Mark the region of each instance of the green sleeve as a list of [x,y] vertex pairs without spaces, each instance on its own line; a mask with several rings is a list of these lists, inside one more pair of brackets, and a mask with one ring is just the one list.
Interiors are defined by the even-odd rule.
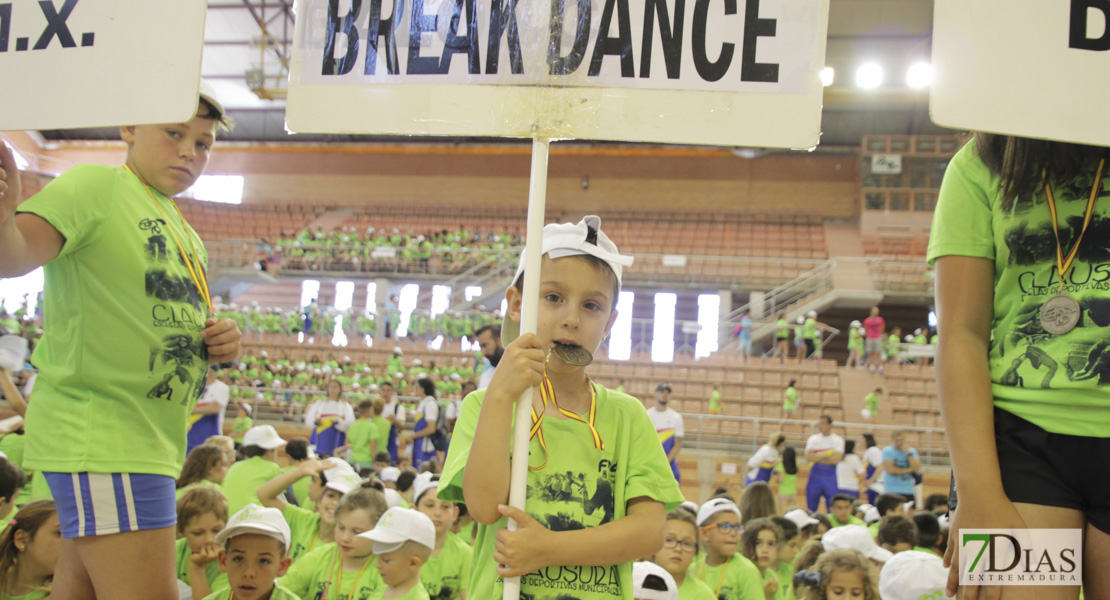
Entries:
[[734,589],[737,591],[736,600],[765,600],[763,589],[763,577],[758,568],[753,562],[739,554],[733,556],[733,561],[739,561],[736,571],[737,577],[736,585]]
[[227,589],[230,587],[228,575],[220,570],[219,561],[214,561],[208,565],[206,573],[210,589],[213,593],[218,590]]
[[936,206],[927,254],[927,261],[932,265],[937,258],[948,255],[956,255],[995,259],[995,251],[991,203],[991,197],[997,194],[999,179],[991,173],[978,157],[975,143],[969,143],[956,154],[945,171]]
[[685,501],[662,446],[659,442],[658,434],[646,411],[637,402],[635,412],[630,415],[632,421],[630,445],[630,463],[625,484],[625,499],[629,500],[639,497],[649,497],[664,504],[667,513]]
[[188,568],[188,559],[190,552],[185,538],[180,538],[175,543],[175,567],[177,579],[189,585]]
[[445,461],[437,494],[440,499],[456,502],[464,502],[462,483],[463,479],[463,473],[472,443],[475,429],[484,396],[484,390],[471,393],[464,399]]
[[284,576],[276,581],[296,596],[300,598],[308,598],[311,586],[318,573],[323,573],[329,566],[329,562],[335,548],[335,544],[328,544],[311,552],[292,564]]
[[56,258],[61,258],[84,247],[95,239],[102,224],[111,213],[115,186],[119,184],[116,169],[95,165],[79,165],[70,169],[52,181],[40,191],[18,206],[17,212],[34,214],[46,220],[65,238],[62,249]]

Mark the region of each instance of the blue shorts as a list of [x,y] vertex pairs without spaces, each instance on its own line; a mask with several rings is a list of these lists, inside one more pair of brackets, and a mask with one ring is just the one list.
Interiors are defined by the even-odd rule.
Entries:
[[134,531],[159,529],[174,526],[176,522],[175,480],[167,476],[146,474],[112,473],[59,473],[45,472],[45,477],[55,501],[63,537],[69,539]]

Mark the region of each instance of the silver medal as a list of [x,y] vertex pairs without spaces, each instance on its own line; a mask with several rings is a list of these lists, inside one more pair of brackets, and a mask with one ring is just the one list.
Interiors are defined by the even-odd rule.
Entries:
[[1053,335],[1062,335],[1072,330],[1079,322],[1081,311],[1079,303],[1074,299],[1066,294],[1060,293],[1047,300],[1042,306],[1040,313],[1040,322],[1044,330]]
[[583,367],[590,365],[592,363],[593,357],[591,353],[583,347],[575,345],[555,343],[552,352],[554,354],[564,362],[572,366]]

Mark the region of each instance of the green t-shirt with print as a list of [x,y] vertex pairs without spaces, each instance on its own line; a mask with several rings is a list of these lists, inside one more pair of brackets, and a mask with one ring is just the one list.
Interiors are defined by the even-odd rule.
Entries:
[[690,574],[698,578],[708,585],[720,600],[765,600],[763,589],[763,577],[758,568],[753,562],[738,553],[734,554],[726,563],[713,567],[706,564],[706,554],[702,553],[695,564],[691,566]]
[[430,590],[429,594],[437,600],[459,600],[461,596],[460,592],[467,590],[470,576],[473,550],[467,543],[454,534],[448,533],[443,546],[437,556],[430,557],[420,570],[420,581],[425,589]]
[[[995,405],[1052,433],[1092,437],[1110,437],[1110,343],[1107,338],[1110,262],[1106,255],[1106,239],[1099,226],[1110,218],[1110,186],[1104,183],[1089,228],[1082,241],[1075,261],[1065,278],[1064,291],[1081,306],[1076,328],[1060,336],[1045,332],[1039,317],[1043,304],[1059,292],[1060,278],[1057,272],[1057,246],[1049,209],[1043,190],[1017,196],[1008,209],[1002,209],[1000,180],[980,161],[974,141],[959,151],[949,164],[941,186],[927,256],[930,263],[943,256],[956,255],[988,259],[994,263],[993,314],[988,360]],[[1070,251],[1081,227],[1096,167],[1094,163],[1073,181],[1053,183],[1064,251]]]
[[796,407],[798,395],[797,390],[793,387],[788,387],[784,392],[783,408],[788,411],[792,410]]
[[[431,600],[431,597],[426,590],[421,584],[415,584],[412,588],[396,600]],[[370,597],[370,600],[384,600],[385,596],[384,595],[388,587],[385,587],[380,590]]]
[[795,600],[793,584],[794,566],[792,563],[779,561],[777,569],[775,573],[779,581],[779,589],[776,594],[775,598],[779,600]]
[[342,560],[337,543],[328,543],[299,558],[278,581],[296,596],[303,599],[322,598],[326,591],[328,600],[363,600],[372,598],[375,593],[386,587],[376,566],[376,556],[372,555],[367,559],[367,564],[362,568],[351,571],[342,571]]
[[[600,526],[625,516],[628,500],[643,496],[661,502],[668,511],[684,501],[643,403],[634,398],[592,383],[596,399],[595,424],[604,449],[597,449],[587,425],[575,420],[546,417],[541,427],[549,453],[540,446],[538,435],[531,440],[526,511],[542,525],[553,531],[575,530]],[[521,577],[521,591],[536,600],[572,597],[581,600],[617,598],[632,600],[631,561],[604,568],[574,565],[541,569]],[[463,402],[438,489],[438,498],[455,502],[463,502],[462,481],[485,391],[481,389],[468,395]],[[500,598],[503,582],[497,574],[493,557],[495,532],[507,525],[504,517],[493,525],[478,525],[468,598]]]
[[712,589],[705,583],[688,572],[678,590],[678,600],[718,600]]
[[281,467],[273,462],[257,456],[234,463],[226,474],[222,484],[224,492],[228,499],[229,507],[229,514],[233,515],[248,504],[262,504],[257,495],[257,489],[267,482],[281,474]]
[[719,391],[713,390],[709,397],[709,410],[712,411],[719,412],[720,408],[720,400],[721,396]]
[[287,554],[295,562],[302,556],[311,552],[322,545],[319,539],[320,515],[312,510],[287,503],[283,510],[283,516],[290,528],[291,538],[290,548]]
[[[302,599],[276,581],[274,581],[274,587],[270,593],[269,600],[300,600]],[[216,592],[204,598],[204,600],[234,600],[231,589],[225,589]]]
[[[177,578],[187,585],[191,584],[189,574],[189,564],[191,551],[185,538],[176,540],[175,547],[175,566]],[[212,561],[206,567],[206,577],[210,588],[213,592],[230,587],[227,574],[220,571],[219,561]]]
[[347,434],[347,441],[351,446],[351,453],[349,459],[351,463],[371,463],[373,459],[370,442],[378,438],[377,427],[371,419],[358,418],[349,428]]
[[32,357],[40,372],[27,412],[26,468],[51,472],[129,472],[177,477],[183,465],[189,416],[205,386],[209,354],[200,336],[208,310],[183,260],[175,235],[194,264],[206,271],[207,255],[202,241],[165,196],[146,188],[127,168],[83,165],[71,168],[17,208],[18,212],[35,214],[47,221],[66,239],[59,254],[44,267],[46,330]]

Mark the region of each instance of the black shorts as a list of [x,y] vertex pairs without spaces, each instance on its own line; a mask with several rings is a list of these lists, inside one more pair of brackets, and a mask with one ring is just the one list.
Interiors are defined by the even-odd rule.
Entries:
[[806,357],[813,356],[815,350],[815,341],[812,339],[805,339]]
[[995,435],[1004,491],[1009,501],[1082,510],[1090,524],[1105,533],[1110,533],[1110,438],[1098,438],[1049,433],[1038,426],[996,407],[994,411]]

